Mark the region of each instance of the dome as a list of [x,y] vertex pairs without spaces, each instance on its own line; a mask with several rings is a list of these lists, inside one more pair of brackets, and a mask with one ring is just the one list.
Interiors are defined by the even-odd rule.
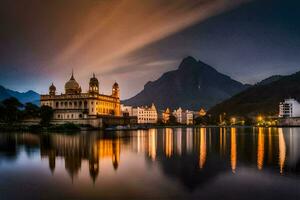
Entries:
[[66,82],[65,86],[65,90],[66,94],[76,94],[81,92],[81,90],[80,86],[74,78],[73,73],[72,74],[72,75],[69,81],[67,82]]
[[117,82],[116,82],[113,84],[113,88],[118,88],[119,86]]
[[99,81],[98,80],[95,76],[95,74],[93,74],[93,76],[90,80],[90,85],[98,86],[99,85]]
[[49,86],[49,91],[55,91],[56,89],[56,88],[53,83],[52,83],[50,87]]

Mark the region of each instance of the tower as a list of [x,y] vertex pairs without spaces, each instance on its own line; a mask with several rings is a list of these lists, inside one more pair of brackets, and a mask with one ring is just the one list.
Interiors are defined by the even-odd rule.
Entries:
[[53,83],[52,83],[50,87],[49,88],[49,95],[55,95],[56,93],[56,88]]
[[112,96],[116,98],[120,98],[120,91],[119,86],[117,82],[116,81],[113,85],[112,90]]
[[92,75],[94,76],[90,79],[89,86],[89,93],[92,94],[99,94],[99,82],[97,78],[96,79],[95,74]]

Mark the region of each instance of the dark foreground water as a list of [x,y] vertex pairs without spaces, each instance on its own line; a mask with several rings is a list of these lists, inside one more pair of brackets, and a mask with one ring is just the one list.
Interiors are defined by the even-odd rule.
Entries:
[[223,199],[300,199],[300,128],[228,128],[168,129],[152,129],[148,131],[114,132],[87,132],[72,135],[62,134],[0,133],[0,200],[13,199]]

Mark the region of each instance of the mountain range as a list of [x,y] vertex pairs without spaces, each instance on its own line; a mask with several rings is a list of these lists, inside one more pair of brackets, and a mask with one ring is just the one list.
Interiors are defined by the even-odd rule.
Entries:
[[1,101],[8,98],[13,97],[17,98],[20,102],[24,104],[25,103],[29,102],[33,103],[37,105],[39,105],[39,103],[40,95],[37,93],[31,90],[30,90],[26,92],[19,92],[12,90],[6,88],[0,85],[0,101]]
[[[168,108],[175,109],[179,107],[191,110],[198,110],[202,108],[208,109],[208,113],[212,115],[217,116],[222,113],[226,113],[231,116],[257,116],[258,114],[273,115],[277,115],[279,102],[283,101],[286,98],[294,98],[300,102],[300,72],[290,75],[285,76],[279,75],[272,76],[253,85],[243,84],[219,72],[212,67],[191,57],[186,57],[180,64],[178,69],[164,73],[160,78],[155,81],[151,81],[146,84],[141,92],[129,99],[122,101],[124,105],[139,106],[155,104],[159,110]],[[22,103],[31,102],[39,105],[39,101],[40,95],[32,90],[23,93],[11,90],[0,85],[0,101],[10,97],[15,97]]]
[[300,99],[300,71],[291,75],[283,76],[273,76],[260,82],[252,87],[251,87],[215,106],[211,108],[208,112],[213,115],[217,116],[222,113],[226,113],[231,116],[246,116],[251,117],[256,116],[260,114],[275,116],[278,114],[279,104],[282,101],[287,98],[294,98],[299,101]]
[[160,109],[165,109],[168,107],[172,109],[180,107],[192,110],[199,110],[201,107],[207,109],[240,92],[248,88],[250,86],[241,83],[219,72],[212,67],[192,57],[186,57],[179,66],[177,70],[167,72],[162,75],[158,80],[149,82],[145,85],[143,90],[135,96],[122,102],[126,105],[138,106],[145,105],[149,105],[153,103]]

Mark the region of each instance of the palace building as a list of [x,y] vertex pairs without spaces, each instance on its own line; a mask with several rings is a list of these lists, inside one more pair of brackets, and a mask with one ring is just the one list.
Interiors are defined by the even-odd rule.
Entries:
[[117,116],[117,117],[121,115],[120,108],[120,92],[119,85],[115,82],[112,87],[112,93],[109,95],[100,94],[99,82],[95,75],[91,78],[90,79],[88,92],[83,93],[81,87],[75,79],[72,72],[70,80],[65,83],[65,93],[60,94],[56,94],[56,88],[53,83],[49,88],[49,94],[41,95],[41,105],[50,106],[54,110],[54,114],[53,119],[57,121],[58,120],[66,121],[71,120],[78,120],[98,118],[100,116]]

